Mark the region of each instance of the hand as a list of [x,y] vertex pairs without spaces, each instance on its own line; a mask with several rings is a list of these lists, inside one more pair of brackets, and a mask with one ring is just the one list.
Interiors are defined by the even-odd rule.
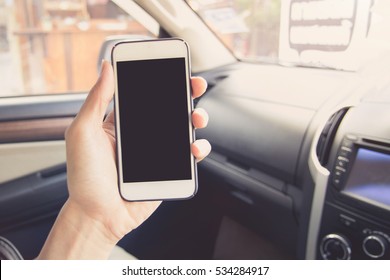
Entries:
[[[90,256],[85,252],[81,255],[77,256],[75,248],[73,254],[65,256],[58,255],[53,258],[95,258],[104,257],[108,250],[101,250],[113,246],[126,234],[137,227],[143,222],[154,212],[161,202],[157,201],[141,202],[126,202],[119,195],[117,180],[114,116],[112,112],[103,120],[105,113],[114,93],[114,80],[112,66],[107,62],[103,62],[100,78],[90,92],[79,113],[67,131],[66,138],[67,165],[69,198],[63,208],[48,240],[39,257],[49,257],[50,241],[51,236],[56,234],[56,227],[65,228],[61,224],[66,224],[68,229],[74,229],[76,235],[91,234],[95,233],[92,238],[97,237],[97,242],[101,242],[100,247],[93,249],[94,255]],[[192,145],[192,152],[199,162],[212,150],[208,140],[196,140]],[[202,128],[206,126],[208,121],[208,114],[203,109],[195,109],[192,115],[192,121],[195,128]],[[205,80],[201,78],[191,78],[193,98],[201,97],[207,86]],[[91,242],[91,236],[84,235],[84,242]],[[89,227],[88,232],[84,232],[82,227]]]

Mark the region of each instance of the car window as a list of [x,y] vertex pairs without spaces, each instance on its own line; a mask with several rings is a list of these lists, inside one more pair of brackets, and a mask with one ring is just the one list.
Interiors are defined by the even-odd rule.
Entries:
[[140,36],[155,36],[130,14],[118,6],[125,1],[93,0],[68,0],[22,1],[0,0],[0,73],[1,81],[0,96],[5,96],[85,92],[92,86],[98,75],[99,52],[102,44],[109,36],[128,35],[135,37]]
[[390,33],[390,1],[383,0],[255,0],[186,0],[190,6],[233,52],[239,59],[254,61],[273,62],[291,66],[308,66],[332,68],[342,70],[357,71],[368,61],[372,60],[384,51],[389,53],[390,49],[388,41]]

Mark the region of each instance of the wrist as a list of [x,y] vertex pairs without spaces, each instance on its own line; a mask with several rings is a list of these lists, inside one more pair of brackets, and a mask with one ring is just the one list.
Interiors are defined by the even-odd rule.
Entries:
[[119,240],[111,233],[99,219],[90,216],[83,212],[77,205],[68,200],[65,204],[60,212],[54,225],[38,258],[41,259],[107,259],[112,249]]

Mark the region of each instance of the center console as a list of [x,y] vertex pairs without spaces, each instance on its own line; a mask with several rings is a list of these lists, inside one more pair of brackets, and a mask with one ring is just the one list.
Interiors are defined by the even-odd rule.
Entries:
[[320,232],[318,258],[327,259],[390,259],[390,152],[390,143],[357,135],[346,134],[343,138],[336,155],[330,179],[323,213],[322,226]]
[[345,116],[338,129],[330,153],[330,157],[326,169],[330,172],[322,205],[322,214],[319,223],[315,254],[316,259],[390,259],[390,111],[382,104],[371,102],[362,104],[355,108],[351,108]]

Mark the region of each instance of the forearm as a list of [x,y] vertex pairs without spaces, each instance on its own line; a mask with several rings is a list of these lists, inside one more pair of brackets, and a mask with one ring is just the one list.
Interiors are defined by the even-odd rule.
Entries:
[[105,234],[106,230],[101,222],[84,214],[68,202],[67,202],[62,209],[46,241],[42,250],[37,259],[107,259],[116,242],[110,238]]

